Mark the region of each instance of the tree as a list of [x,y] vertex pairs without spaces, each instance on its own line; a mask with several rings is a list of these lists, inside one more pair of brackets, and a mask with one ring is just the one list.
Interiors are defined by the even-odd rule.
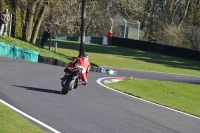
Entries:
[[[38,31],[43,17],[45,12],[45,10],[48,4],[48,1],[42,0],[29,0],[27,4],[26,11],[25,24],[23,28],[25,29],[22,34],[24,35],[22,37],[24,41],[35,43],[36,37],[38,33],[36,32]],[[40,11],[39,12],[35,9],[40,8]],[[33,30],[34,28],[34,32]]]
[[44,2],[44,4],[42,5],[38,14],[38,16],[35,21],[35,23],[33,27],[31,38],[30,42],[35,43],[38,33],[39,30],[44,17],[44,15],[48,5],[48,2]]
[[[199,33],[193,34],[195,33],[190,31],[195,28],[198,28],[200,24],[200,0],[86,0],[86,13],[87,17],[86,21],[85,26],[86,35],[95,36],[104,36],[110,28],[111,23],[110,18],[124,18],[127,20],[138,20],[140,23],[140,28],[146,32],[144,40],[148,40],[149,36],[159,39],[158,42],[169,43],[172,45],[176,45],[186,47],[185,43],[189,47],[193,47],[192,43],[196,41],[191,40],[195,40],[186,37],[182,38],[187,33],[189,37],[195,38],[195,34],[198,38]],[[21,28],[23,40],[34,43],[38,35],[40,27],[43,31],[46,28],[50,28],[53,32],[55,36],[59,35],[74,36],[79,36],[81,27],[81,0],[14,0],[18,3],[16,7],[12,0],[0,0],[0,8],[2,12],[4,7],[10,8],[11,13],[17,15],[17,19],[19,18],[21,19],[21,27],[19,24],[18,19],[17,22],[17,33]],[[170,37],[174,38],[169,41],[164,38]],[[181,36],[182,41],[179,40]]]

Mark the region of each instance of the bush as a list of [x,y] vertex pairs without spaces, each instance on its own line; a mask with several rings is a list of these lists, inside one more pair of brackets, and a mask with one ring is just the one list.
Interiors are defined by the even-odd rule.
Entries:
[[158,34],[159,42],[161,42],[168,45],[176,46],[184,48],[187,48],[200,51],[200,37],[199,39],[200,33],[200,28],[193,26],[188,25],[184,25],[180,27],[176,26],[169,26],[169,25],[165,27],[164,30],[160,31],[158,31]]

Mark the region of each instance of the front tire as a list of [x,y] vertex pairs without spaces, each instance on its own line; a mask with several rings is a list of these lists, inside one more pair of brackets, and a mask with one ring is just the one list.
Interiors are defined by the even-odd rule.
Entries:
[[66,85],[62,88],[61,93],[65,95],[73,88],[75,84],[75,80],[70,80],[70,82],[69,80],[67,84],[66,82]]

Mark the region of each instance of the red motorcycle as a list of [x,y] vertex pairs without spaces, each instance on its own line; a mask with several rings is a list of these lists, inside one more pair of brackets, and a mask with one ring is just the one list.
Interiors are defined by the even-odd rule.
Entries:
[[65,95],[70,91],[70,90],[75,89],[80,85],[82,84],[82,80],[81,75],[82,77],[82,70],[84,69],[80,68],[73,68],[68,74],[68,75],[65,79],[61,81],[61,87],[62,85],[61,93]]

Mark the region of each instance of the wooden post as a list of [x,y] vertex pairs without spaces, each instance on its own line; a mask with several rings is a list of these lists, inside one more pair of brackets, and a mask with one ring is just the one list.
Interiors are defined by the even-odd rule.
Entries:
[[57,52],[57,42],[53,42],[55,43],[55,52]]
[[42,27],[40,25],[39,34],[38,46],[41,46],[41,29]]
[[10,14],[10,21],[9,28],[9,32],[8,37],[12,36],[11,35],[11,31],[12,21],[12,14]]

